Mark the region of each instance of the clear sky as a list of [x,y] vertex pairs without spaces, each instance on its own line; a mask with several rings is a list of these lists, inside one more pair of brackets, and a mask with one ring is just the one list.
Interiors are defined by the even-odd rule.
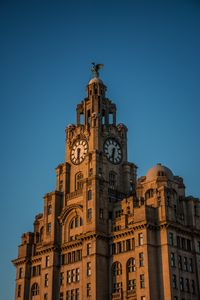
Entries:
[[17,247],[22,233],[33,229],[34,216],[43,210],[43,194],[55,189],[55,167],[64,160],[65,142],[65,128],[67,124],[75,122],[75,108],[85,95],[85,87],[91,76],[89,64],[94,61],[105,64],[100,76],[108,88],[108,96],[117,104],[118,110],[117,120],[126,124],[129,129],[129,160],[138,165],[138,176],[145,175],[148,169],[159,162],[169,167],[175,174],[184,177],[187,195],[200,196],[200,182],[199,178],[200,160],[200,2],[196,0],[165,1],[147,0],[67,1],[34,0],[18,1],[0,0],[0,99],[1,103],[0,116],[1,143],[0,152],[1,166],[0,179],[1,195],[0,208],[1,214],[0,296],[0,300],[14,300],[15,271],[10,261],[17,256]]

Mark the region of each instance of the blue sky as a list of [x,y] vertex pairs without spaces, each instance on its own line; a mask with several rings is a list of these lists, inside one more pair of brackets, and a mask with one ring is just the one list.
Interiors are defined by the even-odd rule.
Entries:
[[17,248],[22,233],[33,229],[34,216],[43,210],[43,194],[55,189],[55,167],[64,160],[65,146],[65,128],[67,124],[75,122],[75,108],[85,95],[85,87],[91,77],[90,68],[91,62],[104,63],[104,68],[101,73],[101,77],[108,88],[108,96],[117,104],[118,110],[117,120],[126,124],[129,129],[129,160],[137,164],[139,176],[144,175],[150,167],[160,162],[171,168],[174,174],[182,176],[186,185],[186,194],[200,197],[200,184],[199,179],[200,161],[199,157],[200,149],[200,54],[200,4],[198,0],[164,1],[126,1],[67,1],[31,1],[0,1],[0,99],[1,103],[0,118],[1,142],[0,152],[1,164],[1,196],[0,207],[2,215],[0,221],[1,230],[0,285],[0,299],[12,300],[14,296],[15,271],[10,261],[17,256]]

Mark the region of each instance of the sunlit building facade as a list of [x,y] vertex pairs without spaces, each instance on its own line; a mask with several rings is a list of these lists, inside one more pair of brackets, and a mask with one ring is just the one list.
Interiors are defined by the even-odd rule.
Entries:
[[138,179],[136,173],[137,168],[135,164],[128,162],[127,149],[127,128],[124,124],[116,122],[116,105],[106,97],[106,87],[96,72],[86,87],[86,96],[76,108],[77,119],[75,124],[70,124],[66,129],[66,154],[65,161],[56,167],[56,190],[44,195],[44,211],[35,217],[33,232],[23,233],[18,252],[18,258],[12,261],[16,268],[16,283],[15,300],[123,300],[200,300],[200,204],[199,199],[185,196],[185,187],[182,178],[173,174],[171,170],[159,163],[149,170],[146,175]]

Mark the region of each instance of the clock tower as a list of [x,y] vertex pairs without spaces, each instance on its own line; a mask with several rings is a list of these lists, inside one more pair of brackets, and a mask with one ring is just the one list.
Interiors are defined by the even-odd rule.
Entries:
[[[83,244],[86,239],[90,239],[95,252],[91,262],[94,269],[93,278],[96,278],[92,290],[96,295],[96,299],[101,299],[108,297],[109,286],[106,289],[101,287],[102,283],[101,278],[108,276],[109,258],[109,235],[112,229],[112,221],[114,217],[114,211],[117,202],[124,198],[129,196],[135,191],[136,173],[136,166],[127,160],[127,128],[123,123],[117,124],[116,117],[116,106],[111,100],[106,97],[106,86],[100,78],[97,70],[86,87],[86,96],[76,108],[76,124],[70,124],[66,129],[66,155],[64,164],[60,164],[57,168],[57,179],[56,190],[62,192],[64,201],[61,216],[59,217],[61,224],[70,223],[73,218],[80,215],[82,224],[80,231],[71,230],[62,232],[62,239],[71,242],[80,238],[79,234],[81,234],[81,240]],[[107,277],[104,285],[109,283],[109,277]],[[99,65],[94,65],[93,70],[98,68]]]

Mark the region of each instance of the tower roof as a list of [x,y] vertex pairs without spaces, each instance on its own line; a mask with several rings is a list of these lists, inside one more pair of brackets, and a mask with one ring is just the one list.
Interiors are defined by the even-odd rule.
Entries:
[[173,174],[171,170],[165,166],[164,166],[160,163],[158,163],[158,164],[150,169],[146,174],[146,181],[150,181],[157,180],[155,179],[159,176],[166,176],[168,179],[173,180]]
[[88,84],[92,84],[95,83],[99,84],[103,84],[103,81],[99,78],[95,77],[91,79]]

